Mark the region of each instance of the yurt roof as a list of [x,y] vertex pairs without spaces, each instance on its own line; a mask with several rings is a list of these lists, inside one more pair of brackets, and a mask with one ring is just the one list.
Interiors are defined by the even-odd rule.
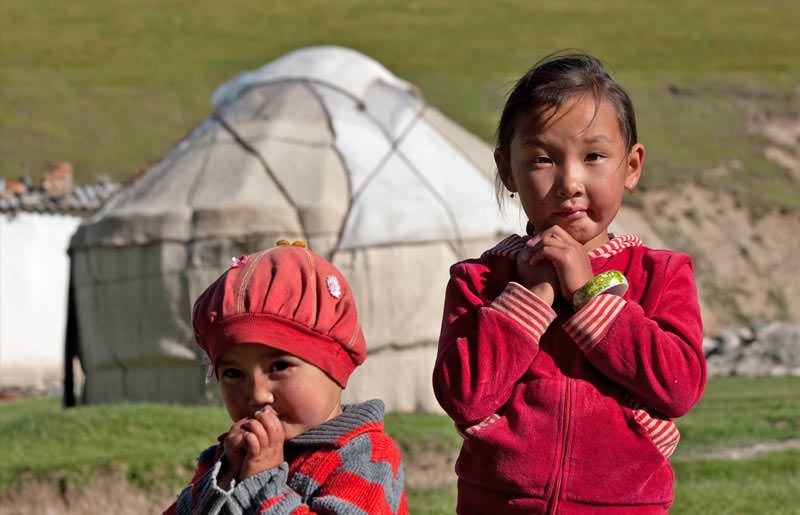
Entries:
[[362,101],[366,99],[368,90],[374,82],[379,81],[402,90],[417,91],[413,85],[396,77],[381,64],[352,49],[333,46],[317,46],[293,51],[265,65],[257,70],[243,73],[218,88],[212,98],[213,105],[219,106],[237,99],[250,86],[272,82],[296,80],[305,81],[314,81],[337,88]]
[[216,237],[239,237],[255,233],[303,237],[319,252],[388,244],[449,240],[454,242],[487,238],[521,229],[515,201],[508,218],[501,217],[495,202],[491,148],[426,103],[417,88],[394,75],[376,61],[348,48],[324,46],[295,50],[257,70],[241,74],[219,87],[213,96],[214,113],[79,230],[72,242],[72,248],[150,244],[159,241],[188,241]]

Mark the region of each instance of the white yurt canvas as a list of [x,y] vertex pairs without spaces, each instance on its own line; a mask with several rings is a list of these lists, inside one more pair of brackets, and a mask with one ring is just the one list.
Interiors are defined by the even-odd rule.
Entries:
[[193,301],[231,262],[231,257],[273,246],[278,239],[307,240],[310,248],[332,260],[349,279],[355,292],[369,353],[366,364],[355,371],[345,395],[349,401],[381,397],[393,411],[437,410],[430,382],[449,266],[460,259],[477,255],[504,235],[522,229],[517,205],[510,205],[504,218],[496,206],[491,148],[426,103],[418,90],[373,60],[353,50],[331,46],[299,49],[221,86],[213,96],[214,113],[75,233],[71,245],[73,280],[81,355],[86,375],[84,403],[106,402],[123,399],[197,403],[212,396],[217,385],[206,383],[188,319]]

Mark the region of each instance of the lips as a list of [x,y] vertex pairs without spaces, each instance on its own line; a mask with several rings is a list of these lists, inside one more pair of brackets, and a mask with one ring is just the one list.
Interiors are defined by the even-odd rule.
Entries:
[[564,208],[555,212],[554,215],[556,217],[566,221],[571,221],[580,219],[586,216],[586,209],[578,208]]

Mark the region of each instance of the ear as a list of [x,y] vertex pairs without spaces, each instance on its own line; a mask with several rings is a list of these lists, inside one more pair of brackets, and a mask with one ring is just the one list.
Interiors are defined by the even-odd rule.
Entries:
[[636,143],[632,148],[629,154],[624,184],[625,189],[630,192],[634,191],[640,179],[642,173],[646,152],[644,145],[640,143]]
[[504,186],[511,192],[516,192],[518,191],[514,183],[513,175],[512,175],[508,157],[506,153],[501,150],[498,147],[494,152],[494,159],[498,170],[498,174]]

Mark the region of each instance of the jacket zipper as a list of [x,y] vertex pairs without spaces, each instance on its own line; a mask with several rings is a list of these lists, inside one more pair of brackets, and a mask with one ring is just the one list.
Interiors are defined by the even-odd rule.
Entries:
[[569,438],[571,419],[571,379],[567,376],[565,387],[564,410],[564,427],[561,453],[552,500],[548,513],[556,514],[558,509],[559,499],[561,495],[563,480],[564,470],[567,454],[567,450]]

